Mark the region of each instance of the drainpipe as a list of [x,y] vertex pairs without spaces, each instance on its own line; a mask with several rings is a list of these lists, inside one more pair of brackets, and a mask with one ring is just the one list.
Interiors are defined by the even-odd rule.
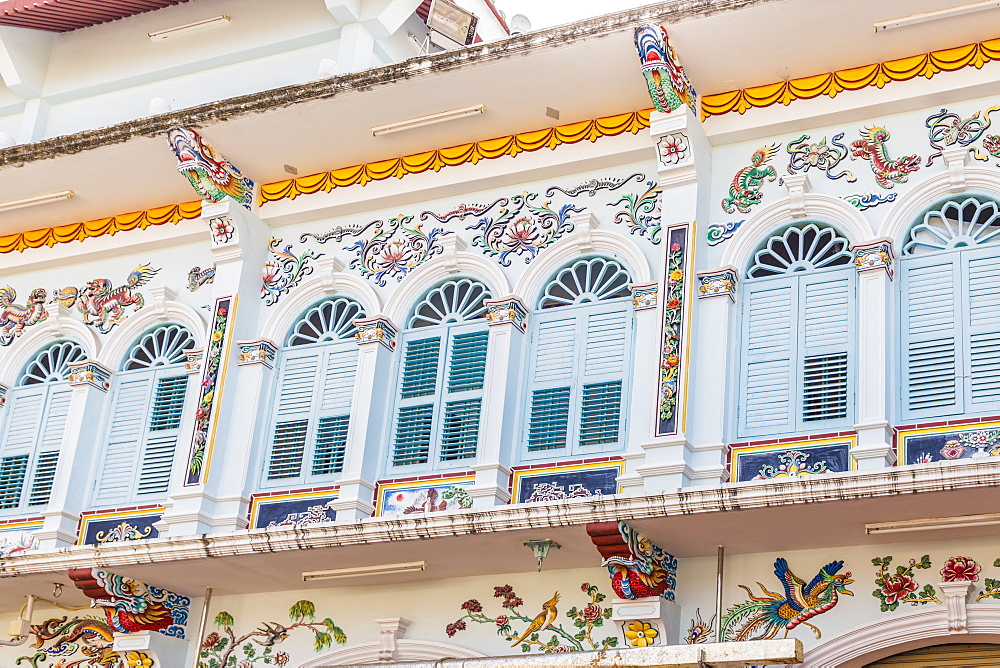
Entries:
[[213,589],[212,587],[206,587],[205,596],[203,604],[203,608],[197,635],[195,639],[195,651],[192,668],[199,668],[200,660],[200,652],[201,642],[204,635],[207,624]]
[[717,644],[723,642],[722,633],[722,628],[723,604],[722,600],[723,592],[723,583],[725,550],[724,546],[719,545],[717,556],[717,580],[716,603],[716,627],[715,640]]

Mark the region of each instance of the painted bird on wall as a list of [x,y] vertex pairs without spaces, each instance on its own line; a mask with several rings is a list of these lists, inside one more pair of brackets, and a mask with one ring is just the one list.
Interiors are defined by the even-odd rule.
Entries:
[[821,630],[806,621],[831,609],[837,604],[840,594],[854,596],[846,587],[853,582],[850,572],[838,573],[843,566],[844,561],[834,561],[824,566],[808,584],[793,574],[784,558],[778,558],[775,562],[775,575],[783,583],[784,595],[768,591],[761,583],[757,583],[766,597],[757,597],[745,585],[738,585],[746,591],[751,600],[734,606],[728,610],[722,621],[722,633],[725,641],[764,640],[774,638],[783,627],[786,637],[790,631],[800,624],[810,627],[815,633],[817,639],[821,637]]
[[559,593],[555,592],[552,598],[542,605],[542,610],[532,621],[524,632],[511,646],[516,646],[522,642],[532,634],[537,632],[541,632],[549,628],[558,616],[558,612],[556,606],[559,600]]

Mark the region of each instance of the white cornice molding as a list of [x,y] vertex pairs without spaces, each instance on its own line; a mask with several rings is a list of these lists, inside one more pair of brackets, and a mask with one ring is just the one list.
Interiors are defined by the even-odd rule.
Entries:
[[562,504],[556,514],[545,504],[504,505],[489,509],[437,513],[413,519],[371,520],[350,524],[307,527],[294,531],[269,531],[265,529],[110,544],[100,547],[78,546],[8,558],[0,566],[0,577],[5,577],[61,571],[96,562],[109,569],[122,566],[294,550],[359,545],[460,536],[481,533],[486,526],[492,531],[515,531],[550,526],[578,526],[592,522],[630,520],[784,506],[808,502],[845,501],[921,493],[1000,486],[1000,459],[955,461],[867,471],[857,471],[786,479],[780,482],[768,481],[703,486],[653,494],[583,499]]

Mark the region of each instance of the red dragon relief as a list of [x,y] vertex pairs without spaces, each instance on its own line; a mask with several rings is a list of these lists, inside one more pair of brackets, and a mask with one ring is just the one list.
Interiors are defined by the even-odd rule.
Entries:
[[918,170],[922,159],[917,155],[907,155],[894,159],[890,159],[886,146],[886,141],[891,137],[889,131],[885,127],[875,126],[866,129],[861,132],[862,139],[856,140],[851,144],[851,160],[861,158],[869,161],[877,182],[883,189],[892,189],[896,183],[906,183],[908,179],[907,175]]
[[160,270],[143,263],[130,273],[124,286],[114,287],[111,279],[99,278],[89,281],[81,288],[68,287],[55,291],[53,300],[68,307],[75,306],[83,316],[84,324],[94,326],[102,333],[107,333],[116,325],[124,321],[126,314],[126,307],[131,306],[138,311],[144,304],[144,298],[136,289],[148,283]]

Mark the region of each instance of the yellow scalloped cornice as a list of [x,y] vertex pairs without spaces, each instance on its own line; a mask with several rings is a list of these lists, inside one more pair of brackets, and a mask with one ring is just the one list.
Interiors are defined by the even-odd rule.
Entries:
[[263,185],[260,192],[260,204],[285,199],[293,199],[299,195],[330,191],[336,188],[396,177],[470,163],[474,164],[483,159],[493,159],[505,156],[515,156],[522,152],[531,152],[546,148],[553,149],[562,144],[573,144],[584,140],[595,141],[602,137],[615,136],[626,132],[634,134],[649,126],[650,109],[607,117],[450,147],[377,162],[367,163]]
[[988,62],[1000,60],[1000,38],[894,60],[761,86],[706,96],[701,99],[702,119],[735,111],[742,114],[752,107],[763,108],[778,103],[786,105],[797,99],[809,99],[822,95],[833,97],[845,90],[857,90],[870,86],[881,88],[891,81],[904,81],[920,76],[930,78],[940,72],[950,72],[969,66],[980,68]]
[[120,231],[126,231],[171,223],[175,224],[182,220],[200,217],[202,202],[197,201],[172,205],[90,221],[34,230],[26,232],[0,236],[0,253],[20,252],[30,248],[51,247],[57,244],[114,234]]

